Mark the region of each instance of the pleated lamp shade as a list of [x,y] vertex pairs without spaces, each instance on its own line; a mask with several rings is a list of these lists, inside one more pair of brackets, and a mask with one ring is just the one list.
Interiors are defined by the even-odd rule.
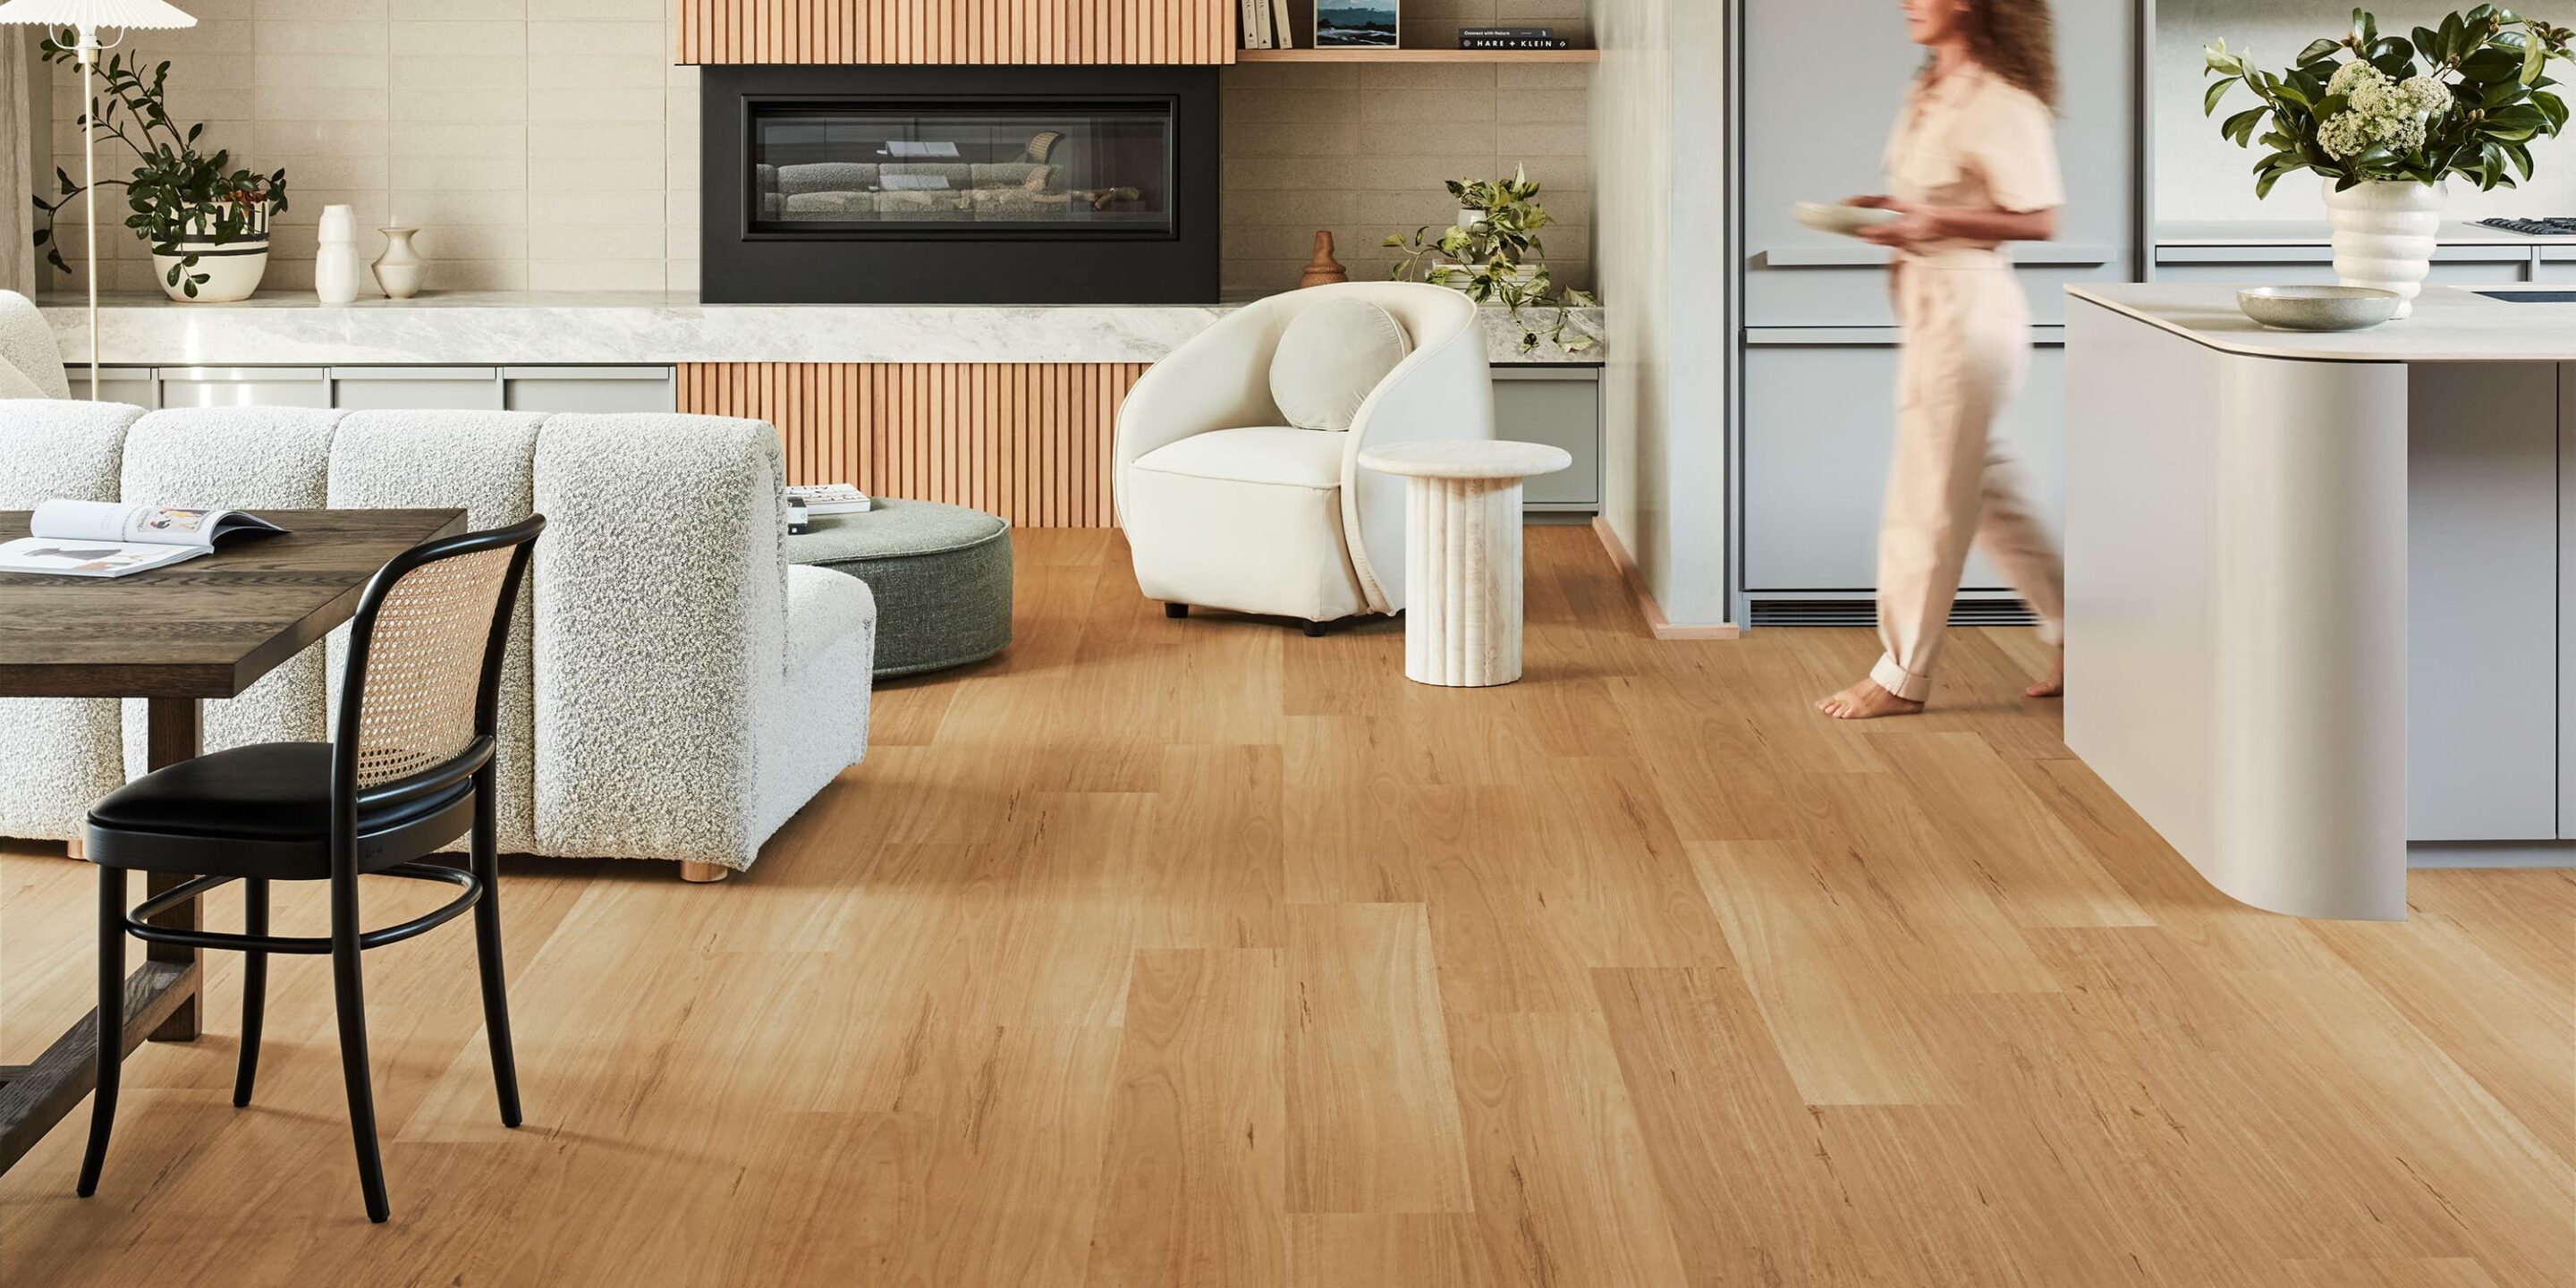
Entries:
[[194,27],[196,19],[163,0],[8,0],[0,5],[0,24],[38,25],[53,28],[72,27],[91,34],[102,28],[161,29]]

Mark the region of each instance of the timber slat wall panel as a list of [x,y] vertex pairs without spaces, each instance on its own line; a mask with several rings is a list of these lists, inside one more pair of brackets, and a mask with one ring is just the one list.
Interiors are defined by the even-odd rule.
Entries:
[[766,420],[781,430],[789,483],[851,482],[872,495],[946,502],[986,510],[1021,526],[1106,527],[1115,525],[1110,479],[1110,450],[1117,408],[1148,364],[838,363],[722,363],[679,366],[679,411]]
[[684,64],[1222,64],[1234,61],[1237,0],[676,0],[677,61]]

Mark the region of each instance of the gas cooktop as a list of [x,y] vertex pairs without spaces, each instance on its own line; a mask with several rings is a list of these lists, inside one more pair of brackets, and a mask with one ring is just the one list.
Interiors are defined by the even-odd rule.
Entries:
[[2576,236],[2576,218],[2557,217],[2534,219],[2492,218],[2478,221],[2484,226],[2532,236]]

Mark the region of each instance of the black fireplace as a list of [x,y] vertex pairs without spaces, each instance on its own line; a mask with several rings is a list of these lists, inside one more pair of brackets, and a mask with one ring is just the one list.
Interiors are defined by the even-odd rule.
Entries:
[[1213,303],[1218,293],[1218,98],[1214,67],[974,67],[753,65],[703,68],[702,299],[716,303]]

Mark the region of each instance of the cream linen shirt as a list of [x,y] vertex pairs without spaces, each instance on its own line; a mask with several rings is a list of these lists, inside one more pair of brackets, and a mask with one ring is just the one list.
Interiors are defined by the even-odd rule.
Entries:
[[[1971,62],[1937,81],[1927,72],[1914,82],[1887,146],[1884,162],[1890,195],[1909,203],[1956,208],[2029,212],[2061,207],[2066,199],[2055,149],[2052,112],[2037,97]],[[1997,242],[1950,240],[1925,246],[1926,251],[1995,249]]]

